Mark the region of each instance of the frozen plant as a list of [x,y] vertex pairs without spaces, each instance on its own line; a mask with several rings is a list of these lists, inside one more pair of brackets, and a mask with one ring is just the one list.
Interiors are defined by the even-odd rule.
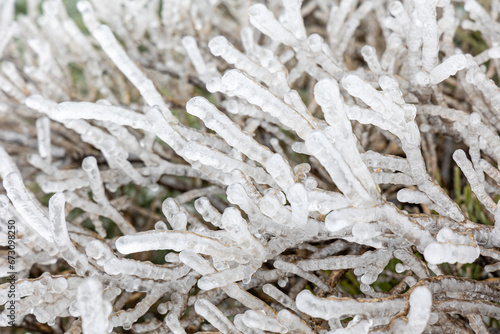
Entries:
[[[6,283],[0,286],[0,326],[49,333],[371,333],[491,333],[500,319],[500,209],[496,202],[500,193],[500,60],[499,1],[393,0],[271,0],[267,1],[195,0],[111,0],[107,1],[5,0],[0,3],[0,242],[3,247],[0,272]],[[15,240],[7,231],[15,224]],[[15,243],[15,261],[8,257]],[[15,305],[15,317],[10,317],[10,304]]]

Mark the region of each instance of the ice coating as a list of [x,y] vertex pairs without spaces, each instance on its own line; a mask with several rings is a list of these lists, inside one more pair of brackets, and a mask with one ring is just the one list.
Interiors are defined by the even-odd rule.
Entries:
[[375,73],[380,73],[382,70],[376,54],[376,50],[372,46],[366,45],[361,49],[361,53],[365,61],[368,65],[371,71]]
[[283,159],[281,155],[277,154],[273,154],[265,164],[266,169],[280,187],[284,190],[288,189],[293,185],[294,181],[292,171],[288,163]]
[[496,210],[497,206],[493,200],[486,192],[483,185],[476,172],[471,162],[467,158],[463,150],[458,150],[453,153],[453,158],[462,171],[465,175],[469,182],[472,190],[476,195],[478,199],[488,211],[494,214]]
[[289,331],[293,330],[294,332],[302,334],[312,334],[314,333],[310,327],[306,325],[304,321],[300,318],[291,312],[285,309],[278,312],[278,316],[277,317],[279,322],[285,326]]
[[195,38],[191,36],[186,36],[182,38],[182,44],[186,51],[189,57],[200,77],[206,79],[208,70],[196,42]]
[[10,173],[4,177],[3,185],[7,192],[7,195],[15,208],[25,220],[28,225],[47,241],[51,242],[53,239],[50,230],[50,224],[48,218],[37,203],[32,199],[24,186],[20,177],[17,173]]
[[182,212],[181,208],[177,202],[173,198],[168,198],[163,202],[162,207],[162,211],[165,216],[174,230],[185,231],[187,224],[187,217],[186,213]]
[[65,199],[63,193],[56,193],[51,198],[49,202],[49,219],[52,225],[53,240],[55,241],[61,255],[68,263],[75,267],[76,271],[81,274],[85,273],[88,269],[89,264],[87,258],[76,249],[71,240],[68,233],[66,220],[65,217]]
[[333,210],[344,207],[348,206],[348,200],[342,194],[317,190],[316,189],[308,192],[308,201],[309,207],[307,208],[311,211],[317,211],[322,214],[326,214]]
[[361,222],[379,221],[383,223],[396,234],[409,240],[423,250],[430,244],[435,241],[431,233],[391,205],[384,205],[384,206],[368,209],[359,209],[347,208],[334,211],[327,216],[325,221],[327,229],[336,232],[346,227],[350,227],[356,223]]
[[234,240],[244,248],[250,249],[254,251],[255,255],[260,256],[264,256],[265,251],[259,241],[255,239],[251,233],[248,228],[247,222],[242,218],[239,210],[235,208],[227,208],[224,212],[221,219],[222,227],[232,236]]
[[168,121],[168,118],[165,118],[165,114],[156,106],[148,110],[146,116],[148,123],[152,125],[154,133],[165,142],[175,150],[181,153],[182,148],[186,141],[177,131],[175,131]]
[[368,171],[363,164],[360,156],[357,152],[357,143],[355,137],[351,135],[352,129],[350,122],[345,112],[346,108],[340,95],[337,81],[325,79],[316,84],[314,92],[315,98],[321,106],[325,114],[325,118],[332,128],[325,131],[330,140],[340,152],[343,158],[352,170],[363,186],[373,199],[378,198],[378,189]]
[[211,204],[208,198],[204,197],[199,197],[194,203],[196,210],[203,216],[204,220],[211,223],[215,226],[220,227],[221,225],[221,215]]
[[[94,157],[90,156],[85,158],[82,163],[82,168],[86,173],[89,180],[89,184],[93,194],[93,199],[104,212],[109,216],[114,218],[118,226],[123,232],[125,234],[131,234],[135,232],[135,230],[133,226],[121,216],[117,210],[111,204],[107,199],[103,185],[103,181],[99,170],[97,165],[97,161]],[[113,148],[111,145],[111,149]]]
[[271,297],[279,302],[286,307],[291,309],[296,312],[300,312],[296,307],[295,303],[290,297],[274,286],[270,284],[267,284],[263,286],[263,291]]
[[308,280],[319,286],[323,291],[327,292],[331,291],[330,290],[329,286],[324,283],[314,275],[303,270],[297,266],[296,265],[279,260],[278,260],[274,262],[274,266],[275,268],[283,270],[287,272],[291,272]]
[[372,320],[361,320],[357,318],[359,317],[355,317],[349,324],[346,328],[342,328],[334,330],[333,333],[338,334],[352,334],[356,333],[363,334],[367,334],[369,331],[372,324]]
[[413,290],[409,300],[410,310],[408,316],[408,324],[404,330],[409,333],[421,333],[425,328],[429,319],[431,310],[432,302],[432,295],[430,291],[425,287],[418,287]]
[[284,206],[285,202],[285,197],[282,192],[278,191],[268,191],[260,200],[258,204],[259,208],[263,214],[273,219],[277,222],[281,224],[285,224],[290,223],[291,213],[289,209]]
[[84,333],[92,333],[90,334],[104,333],[108,331],[108,317],[112,310],[111,304],[103,298],[103,290],[101,282],[96,278],[87,278],[79,285],[78,289],[77,298],[79,313],[81,314],[82,322],[82,329]]
[[145,77],[137,66],[132,62],[118,42],[109,27],[105,25],[100,25],[93,29],[89,29],[93,35],[99,42],[102,48],[119,68],[122,72],[137,88],[150,106],[158,106],[169,119],[169,121],[176,119],[171,115],[170,111],[164,102],[161,96],[154,86],[153,82]]
[[241,333],[225,316],[218,308],[207,300],[202,299],[195,302],[195,309],[197,313],[201,315],[205,318],[215,327],[224,333]]
[[108,275],[118,276],[125,273],[140,277],[150,277],[161,280],[168,280],[183,277],[189,270],[189,268],[181,266],[172,268],[166,268],[149,263],[128,259],[123,259],[117,258],[107,246],[95,240],[86,245],[86,252],[88,256],[98,261],[97,262],[104,270]]
[[97,165],[97,160],[93,157],[88,157],[83,160],[82,164],[82,168],[87,174],[89,178],[91,188],[93,192],[94,199],[98,204],[105,200],[105,195],[104,190],[102,186],[102,179],[99,171]]
[[347,315],[352,315],[363,314],[367,315],[376,314],[380,316],[390,316],[395,314],[404,305],[405,300],[401,298],[397,299],[370,302],[366,303],[358,301],[344,301],[340,298],[319,298],[315,296],[308,290],[304,290],[299,293],[296,301],[298,309],[305,313],[315,317],[321,318],[326,320]]
[[218,151],[194,142],[189,142],[185,148],[185,157],[193,161],[198,161],[203,164],[223,171],[229,173],[235,169],[235,167],[248,175],[252,176],[257,182],[262,183],[273,184],[273,181],[269,175],[261,168],[256,168],[238,160],[233,159]]
[[269,331],[277,333],[286,333],[288,330],[283,326],[279,323],[277,319],[274,319],[268,316],[262,311],[257,311],[249,310],[244,313],[242,317],[242,322],[247,326],[251,328],[255,328],[264,331]]
[[303,40],[307,36],[303,21],[301,18],[302,14],[301,13],[301,5],[302,3],[298,0],[293,0],[291,1],[287,1],[283,2],[285,10],[285,15],[286,19],[284,23],[283,23],[285,28],[293,33],[295,37],[299,40]]
[[261,163],[265,163],[272,153],[269,150],[260,145],[247,135],[244,134],[235,124],[231,122],[229,118],[223,114],[212,104],[207,100],[201,97],[196,97],[188,101],[186,108],[188,112],[202,119],[207,126],[220,134],[230,145],[234,145],[241,152],[245,154],[250,158],[255,160]]
[[160,231],[144,232],[118,238],[116,242],[116,246],[119,252],[123,254],[127,254],[146,251],[156,249],[171,249],[177,251],[181,251],[185,249],[193,250],[198,253],[212,255],[220,258],[243,263],[248,262],[248,258],[240,251],[233,248],[228,248],[216,240],[211,238],[205,237],[192,232]]
[[292,223],[297,227],[303,227],[307,224],[308,216],[308,194],[305,187],[302,184],[296,183],[288,190],[288,200],[290,201],[292,209]]
[[[275,18],[272,12],[267,9],[264,4],[255,4],[249,8],[248,14],[250,18],[250,22],[258,29],[265,34],[276,40],[278,40],[285,44],[289,45],[293,45],[298,42],[294,35],[289,31],[284,28]],[[293,4],[289,4],[287,12],[293,9]],[[289,15],[293,15],[291,12]]]
[[224,36],[218,36],[211,39],[208,46],[213,55],[222,57],[227,63],[236,65],[235,67],[247,73],[256,73],[258,77],[261,77],[267,84],[271,84],[270,77],[270,73],[264,68],[260,66],[245,55],[240,52],[232,45],[228,41]]
[[480,251],[477,246],[464,245],[447,243],[434,242],[430,244],[426,247],[424,252],[424,256],[429,263],[436,264],[445,263],[443,262],[454,263],[458,262],[461,263],[472,263],[479,257]]
[[399,108],[392,100],[386,98],[378,92],[371,86],[356,75],[351,74],[346,76],[342,80],[342,86],[352,95],[360,98],[369,106],[374,110],[379,113],[385,118],[397,124],[402,122],[404,117],[404,111]]
[[6,179],[6,178],[9,174],[14,173],[20,176],[21,174],[17,166],[4,148],[0,146],[0,176],[2,179]]
[[124,108],[99,104],[95,105],[87,102],[62,102],[49,111],[50,118],[61,121],[67,119],[94,119],[104,121],[112,122],[116,124],[130,126],[134,128],[149,130],[150,126],[143,115]]
[[38,147],[39,153],[41,157],[50,161],[51,157],[51,152],[50,129],[50,121],[48,117],[42,117],[36,120],[36,124],[38,136]]
[[431,70],[429,74],[430,76],[430,84],[436,84],[446,79],[451,75],[455,75],[457,71],[464,69],[466,65],[466,59],[464,55],[454,55],[448,58],[443,62]]
[[[498,2],[464,1],[325,1],[271,0],[254,4],[247,1],[194,0],[114,1],[77,1],[81,17],[59,0],[17,2],[9,0],[0,2],[0,179],[0,241],[6,256],[0,259],[0,326],[16,331],[49,328],[58,333],[102,332],[173,333],[215,332],[228,333],[355,333],[488,332],[500,317],[499,292],[500,209],[495,201],[500,191],[500,102],[498,82]],[[15,284],[10,285],[10,257],[15,239]],[[10,323],[8,305],[15,300],[17,321]]]
[[274,117],[281,119],[283,124],[295,130],[300,137],[305,138],[312,130],[315,125],[308,122],[304,122],[304,118],[300,114],[270,92],[242,72],[237,70],[230,70],[224,74],[221,82],[223,91],[227,94],[231,96],[235,95],[244,98],[250,103],[258,106],[264,111]]
[[358,180],[354,181],[347,181],[353,178],[352,172],[344,160],[336,149],[330,143],[323,132],[317,131],[308,136],[306,140],[306,148],[324,165],[330,176],[335,183],[348,199],[354,203],[358,203],[362,201],[370,202],[371,200],[370,196]]

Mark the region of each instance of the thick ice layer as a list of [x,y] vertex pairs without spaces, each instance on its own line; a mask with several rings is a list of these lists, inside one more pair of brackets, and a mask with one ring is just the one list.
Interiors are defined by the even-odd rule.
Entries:
[[406,302],[404,298],[388,299],[383,299],[379,301],[373,301],[369,300],[363,301],[349,300],[335,297],[327,298],[321,298],[314,296],[309,290],[303,290],[297,297],[296,303],[299,310],[311,316],[321,318],[326,320],[346,316],[351,316],[361,314],[371,317],[380,316],[392,316],[399,312]]
[[[471,274],[453,262],[488,263],[483,273],[499,271],[500,211],[494,194],[500,193],[500,91],[495,82],[498,69],[498,1],[484,4],[474,0],[460,2],[420,0],[384,3],[352,0],[324,1],[291,0],[259,2],[219,0],[78,1],[77,7],[89,34],[81,31],[61,0],[27,0],[25,8],[10,0],[0,2],[0,175],[8,196],[0,195],[0,243],[5,246],[16,237],[16,325],[29,314],[59,333],[116,331],[185,333],[215,331],[223,333],[357,333],[376,332],[411,333],[473,330],[479,334],[488,330],[482,318],[500,318],[500,306],[488,301],[500,300],[497,277],[481,280],[443,274],[440,263],[447,263],[462,276]],[[455,165],[464,176],[483,210],[496,226],[484,225],[483,215],[470,213],[469,193],[449,190]],[[478,33],[489,48],[473,57],[455,38],[468,39]],[[0,286],[0,326],[8,326],[9,282]],[[11,258],[0,258],[0,277],[8,278]],[[396,280],[390,291],[377,291],[388,275]],[[343,284],[354,276],[361,283],[357,292]],[[386,269],[397,259],[395,275]]]
[[223,114],[212,104],[204,98],[200,97],[195,97],[188,101],[186,107],[187,111],[203,120],[206,126],[217,132],[231,146],[236,148],[250,158],[255,160],[261,163],[265,163],[272,153],[266,148],[259,144],[249,136],[241,131],[227,116]]
[[100,334],[108,332],[108,317],[111,313],[112,309],[111,304],[103,298],[103,292],[102,283],[96,278],[87,278],[82,282],[78,288],[77,299],[78,307],[82,320],[82,329],[84,333],[96,334]]
[[207,67],[204,61],[199,49],[195,38],[191,36],[186,36],[182,38],[182,44],[186,51],[192,63],[198,73],[202,79],[207,79]]
[[252,79],[252,78],[237,70],[230,70],[223,75],[221,83],[223,91],[230,96],[238,96],[244,98],[250,103],[259,106],[265,112],[279,119],[285,125],[295,130],[301,138],[305,138],[313,129],[315,125],[310,123],[296,111],[275,95]]
[[248,262],[248,257],[242,250],[232,247],[226,247],[217,240],[199,235],[191,232],[163,231],[156,231],[152,232],[141,232],[133,235],[123,236],[117,239],[116,246],[119,252],[123,254],[127,254],[162,249],[170,249],[175,251],[190,250],[199,253],[213,256],[231,261],[235,261],[240,263],[244,263]]
[[31,197],[24,186],[20,176],[16,173],[10,173],[4,177],[3,185],[7,192],[7,195],[16,209],[21,215],[27,224],[43,238],[48,242],[52,242],[52,234],[50,230],[50,224],[48,218],[40,207]]
[[250,22],[258,29],[265,34],[276,40],[288,45],[293,45],[298,42],[294,35],[289,31],[284,28],[275,18],[272,12],[271,12],[262,4],[256,4],[249,8]]
[[201,299],[195,303],[195,311],[206,319],[215,327],[224,333],[232,333],[239,334],[241,333],[227,318],[218,308],[207,300]]
[[277,319],[269,317],[263,312],[249,310],[244,313],[242,319],[243,323],[247,326],[251,328],[255,328],[264,331],[269,331],[277,333],[286,333],[288,330],[283,326],[279,323]]
[[424,252],[424,256],[426,260],[430,263],[435,264],[439,264],[447,262],[450,263],[472,263],[478,258],[480,254],[480,249],[476,246],[464,245],[448,243],[433,242],[426,247]]
[[336,185],[352,203],[359,203],[364,201],[371,202],[370,196],[364,188],[352,174],[353,173],[339,153],[331,144],[326,137],[324,133],[320,131],[316,131],[307,137],[306,142],[306,147],[311,154],[315,156],[323,165]]
[[404,331],[405,333],[418,334],[423,332],[426,326],[429,319],[431,310],[432,302],[432,295],[428,288],[424,287],[418,287],[413,290],[410,296],[409,302],[410,306],[410,310],[408,314],[408,323]]
[[464,69],[466,65],[466,59],[464,55],[454,55],[448,58],[440,64],[431,70],[429,74],[430,76],[430,84],[436,84],[446,79],[450,76],[454,75],[460,70]]

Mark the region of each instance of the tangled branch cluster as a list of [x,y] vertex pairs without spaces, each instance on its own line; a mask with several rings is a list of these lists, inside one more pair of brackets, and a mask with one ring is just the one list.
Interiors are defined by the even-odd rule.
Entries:
[[[487,333],[500,320],[500,209],[495,200],[500,193],[500,90],[497,85],[500,71],[499,0],[484,4],[477,1],[421,0],[340,0],[271,0],[261,3],[227,0],[125,0],[93,1],[28,0],[24,3],[7,0],[0,2],[0,178],[4,181],[0,201],[0,245],[8,246],[8,221],[17,222],[15,321],[8,314],[10,282],[0,286],[0,325],[52,333],[198,333]],[[0,276],[10,276],[6,247],[0,260]]]

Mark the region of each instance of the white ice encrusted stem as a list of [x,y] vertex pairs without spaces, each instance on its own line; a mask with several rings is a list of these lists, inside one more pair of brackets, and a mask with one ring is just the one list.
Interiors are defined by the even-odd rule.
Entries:
[[415,11],[412,23],[421,30],[422,46],[422,66],[425,71],[429,71],[437,65],[438,57],[439,43],[438,45],[439,39],[436,17],[436,8],[427,4],[426,0],[414,0]]
[[250,103],[259,106],[265,112],[279,119],[286,126],[294,130],[303,140],[313,129],[317,129],[319,125],[309,123],[302,115],[247,75],[238,70],[230,70],[224,74],[221,80],[221,88],[223,92],[230,96],[237,96],[245,99]]
[[[385,96],[355,75],[348,75],[343,78],[342,83],[343,87],[352,95],[360,98],[381,116],[382,120],[376,116],[376,123],[384,129],[388,130],[399,137],[410,168],[410,174],[413,180],[420,190],[426,194],[435,204],[440,206],[449,216],[458,221],[463,221],[465,218],[456,204],[448,197],[444,191],[433,182],[427,173],[425,165],[420,148],[420,134],[417,126],[414,120],[416,111],[414,106],[407,104],[402,105],[391,97]],[[355,106],[351,111],[357,111]],[[383,82],[380,78],[379,83]]]
[[270,150],[256,142],[255,140],[248,135],[244,133],[225,115],[221,112],[211,103],[203,97],[196,97],[189,100],[186,106],[186,110],[191,114],[196,116],[204,121],[205,125],[219,134],[227,143],[252,159],[264,165],[273,154]]
[[[499,0],[486,5],[477,1],[421,0],[382,2],[349,0],[329,1],[272,0],[255,4],[230,0],[78,1],[77,7],[90,34],[82,33],[61,0],[28,0],[25,13],[13,0],[0,1],[0,174],[9,197],[0,194],[0,246],[8,245],[12,234],[6,233],[12,220],[16,222],[17,328],[28,313],[57,331],[78,334],[98,325],[100,333],[116,331],[189,333],[197,331],[256,334],[271,332],[336,334],[450,332],[469,330],[487,332],[486,317],[500,318],[500,306],[488,301],[499,299],[498,278],[489,278],[500,266],[500,207],[493,200],[500,191],[500,96],[494,73],[500,71]],[[458,190],[448,192],[456,165],[463,171],[486,215],[472,215]],[[453,263],[472,262],[481,265],[488,258],[479,280],[443,274],[440,264],[446,262],[461,274],[472,274]],[[344,289],[342,297],[320,298],[320,294],[335,291],[352,272],[360,282],[358,297]],[[489,49],[476,56],[474,47],[463,51],[455,40],[474,35],[477,30]],[[6,327],[9,283],[0,286],[0,324]],[[386,276],[400,281],[388,291],[375,291]],[[34,197],[55,192],[45,209]],[[8,259],[0,259],[0,277],[8,277]],[[100,298],[108,306],[90,309],[92,298]],[[89,324],[96,311],[105,314],[102,321]],[[401,260],[393,274],[386,266],[395,259]],[[308,283],[318,295],[299,293]],[[482,224],[494,214],[495,227]],[[144,252],[127,259],[121,253]],[[281,305],[258,293],[261,289]],[[56,265],[64,260],[69,270]],[[143,298],[128,308],[140,293]],[[78,306],[86,296],[86,309]]]
[[123,236],[117,239],[116,246],[119,252],[123,254],[127,254],[147,251],[159,249],[169,249],[177,251],[187,250],[191,250],[197,253],[210,255],[224,260],[233,261],[240,263],[247,263],[249,259],[248,255],[240,249],[233,247],[226,247],[217,240],[191,232],[165,231],[152,231],[150,232],[141,232],[133,235]]
[[341,230],[345,228],[351,228],[355,224],[361,222],[379,221],[385,224],[394,233],[406,239],[423,252],[428,245],[435,241],[431,233],[392,205],[386,204],[385,205],[368,208],[347,208],[334,211],[327,216],[325,220],[327,229],[333,232]]
[[267,148],[261,145],[248,135],[242,132],[227,116],[223,114],[212,104],[202,97],[198,97],[190,99],[186,106],[188,112],[202,119],[207,126],[215,131],[231,145],[250,158],[264,165],[269,173],[283,190],[287,190],[294,182],[292,172],[290,167],[284,159],[279,154],[274,154]]
[[242,320],[245,325],[251,328],[259,329],[259,330],[271,332],[276,333],[284,333],[288,332],[287,328],[281,325],[277,319],[268,316],[262,311],[247,310],[243,315]]
[[113,219],[124,234],[131,234],[135,233],[135,228],[127,221],[123,217],[109,202],[105,194],[101,175],[97,165],[97,160],[93,157],[88,157],[83,160],[82,165],[82,169],[86,172],[93,195],[93,200],[98,204],[100,208],[105,211],[107,215]]
[[94,240],[86,245],[86,254],[90,257],[96,260],[98,265],[102,266],[105,272],[110,275],[117,276],[125,274],[132,275],[144,278],[150,278],[158,280],[174,280],[186,275],[189,270],[189,267],[184,266],[169,268],[162,267],[151,263],[116,257],[110,248],[97,240]]
[[100,44],[102,48],[120,70],[132,83],[140,92],[146,101],[151,106],[158,106],[169,122],[177,122],[176,118],[171,113],[160,94],[154,86],[153,82],[150,79],[146,78],[139,68],[131,61],[127,54],[119,44],[109,27],[105,25],[100,25],[94,29],[88,27],[92,34]]
[[224,36],[218,36],[211,39],[208,46],[213,55],[222,57],[226,62],[233,65],[240,70],[250,74],[255,75],[260,78],[268,85],[272,85],[272,77],[270,72],[266,69],[253,61],[236,49]]
[[[259,310],[263,310],[268,314],[272,315],[275,312],[267,304],[241,288],[238,284],[234,283],[234,277],[229,277],[228,281],[221,284],[221,288],[226,294],[239,301],[244,305],[252,309]],[[185,264],[206,277],[210,277],[208,275],[217,273],[214,267],[207,262],[203,257],[189,250],[184,250],[179,255],[179,259]],[[203,284],[208,283],[205,287],[209,288],[213,288],[213,280],[208,279],[201,283],[203,289]],[[198,284],[200,284],[199,280]]]
[[81,314],[82,322],[82,329],[84,334],[100,334],[108,332],[108,317],[111,313],[112,309],[111,303],[103,298],[103,291],[102,284],[98,278],[85,278],[78,287],[77,300],[79,312]]
[[226,317],[218,308],[209,301],[204,299],[199,299],[195,304],[195,311],[209,321],[212,325],[218,329],[223,333],[228,333],[242,334]]
[[205,81],[209,79],[208,75],[209,75],[207,67],[204,61],[199,49],[195,38],[191,36],[186,36],[182,38],[182,44],[201,79]]
[[417,287],[412,292],[409,299],[410,309],[408,316],[408,323],[403,330],[406,333],[417,334],[423,332],[426,326],[429,319],[431,310],[432,302],[432,295],[429,289],[425,287]]
[[438,264],[446,262],[451,263],[472,263],[480,256],[480,250],[474,239],[471,235],[462,235],[453,231],[446,227],[441,229],[436,237],[437,241],[428,245],[424,252],[424,256],[427,261],[432,264]]
[[429,74],[430,78],[430,83],[435,85],[445,80],[449,77],[456,74],[460,70],[465,69],[467,61],[464,55],[458,55],[454,55],[448,58],[440,64],[431,70]]
[[111,106],[86,102],[64,102],[57,105],[56,107],[49,110],[48,115],[55,120],[62,121],[69,119],[92,119],[110,122],[121,125],[129,126],[133,128],[140,129],[147,131],[151,131],[151,127],[143,115],[127,109],[115,106]]
[[31,197],[27,191],[18,173],[10,173],[3,179],[3,185],[7,192],[7,194],[13,205],[23,218],[28,225],[50,244],[54,241],[50,229],[50,223],[45,213],[35,201]]
[[352,170],[342,157],[338,150],[333,146],[326,136],[324,131],[317,131],[310,134],[305,141],[307,150],[321,162],[336,185],[349,200],[354,204],[367,203],[371,203],[373,199],[357,178],[354,175]]
[[61,255],[70,265],[76,269],[77,273],[84,275],[88,269],[89,265],[87,258],[76,249],[69,236],[65,216],[65,199],[63,193],[57,193],[53,195],[49,201],[49,219],[52,225],[53,240],[55,241]]
[[483,184],[479,179],[477,174],[471,162],[467,158],[463,150],[458,150],[453,153],[453,158],[462,171],[465,175],[471,186],[472,191],[473,191],[478,199],[481,203],[490,213],[495,214],[497,207],[496,203],[493,200],[486,192]]
[[356,139],[352,134],[352,127],[345,111],[345,106],[342,98],[340,94],[338,85],[336,81],[330,79],[326,79],[317,83],[314,89],[315,98],[325,114],[325,119],[332,127],[334,131],[327,132],[332,135],[329,139],[333,142],[334,146],[338,149],[346,163],[348,164],[354,175],[358,179],[372,199],[375,200],[378,196],[379,190],[371,177],[369,172],[362,160],[357,148]]
[[321,318],[326,320],[361,314],[371,317],[382,317],[393,316],[403,308],[406,302],[404,297],[397,298],[376,300],[364,300],[360,301],[354,300],[349,300],[335,297],[325,298],[321,298],[314,296],[309,290],[303,290],[297,297],[296,303],[299,310],[311,316]]
[[21,176],[21,172],[19,170],[17,166],[12,159],[5,149],[1,146],[0,147],[0,176],[3,180],[4,179],[11,173],[15,173],[19,176]]
[[248,250],[250,253],[258,258],[264,258],[266,252],[264,248],[260,242],[250,233],[249,227],[246,221],[242,218],[239,210],[235,208],[227,208],[224,212],[221,219],[222,226],[239,246]]
[[49,164],[51,160],[51,149],[50,126],[50,122],[49,118],[44,116],[37,119],[36,124],[37,131],[38,147],[39,153],[42,158],[47,160]]
[[256,4],[249,8],[250,22],[258,29],[264,33],[272,38],[281,42],[288,45],[295,45],[298,41],[292,33],[286,29],[277,21],[272,12],[267,9],[265,5],[261,4]]

